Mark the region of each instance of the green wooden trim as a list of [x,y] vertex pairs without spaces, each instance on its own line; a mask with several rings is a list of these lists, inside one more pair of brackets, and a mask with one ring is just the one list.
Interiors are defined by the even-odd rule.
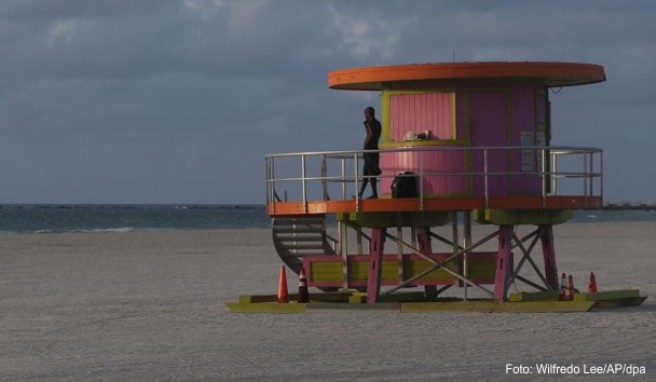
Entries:
[[513,302],[543,301],[558,301],[560,297],[560,291],[548,291],[542,292],[525,292],[513,293],[509,295],[508,301]]
[[384,228],[400,226],[413,226],[428,227],[441,226],[450,222],[452,216],[450,212],[416,211],[418,212],[364,212],[340,213],[336,214],[337,220],[348,225],[353,226],[380,228]]
[[355,303],[357,304],[362,303],[366,303],[367,297],[367,293],[357,292],[352,294],[349,298],[348,302],[351,304]]
[[539,225],[548,224],[561,224],[566,222],[572,218],[573,214],[573,210],[513,210],[491,209],[486,209],[482,210],[474,210],[473,219],[479,223],[484,224],[508,225],[529,224]]
[[606,308],[614,308],[634,306],[639,306],[648,298],[640,296],[638,290],[632,289],[634,290],[625,290],[605,291],[593,293],[583,293],[574,295],[574,301],[589,301],[595,303],[595,307]]
[[380,302],[382,303],[368,304],[359,304],[355,303],[351,304],[343,304],[319,303],[315,303],[307,304],[306,310],[310,310],[314,311],[321,310],[338,310],[342,311],[346,310],[357,311],[400,311],[400,303],[394,302]]
[[[501,313],[547,313],[586,312],[595,307],[610,308],[640,305],[648,297],[641,297],[637,290],[619,290],[602,292],[591,294],[575,294],[574,301],[562,301],[552,300],[557,292],[545,292],[512,294],[508,302],[496,302],[489,300],[451,301],[425,302],[424,292],[409,292],[392,295],[387,297],[385,303],[365,304],[364,294],[359,292],[333,293],[325,293],[313,295],[313,302],[306,304],[291,302],[287,304],[279,304],[270,300],[275,299],[275,295],[248,295],[240,296],[240,302],[227,302],[226,305],[231,313],[264,313],[281,314],[304,313],[308,310],[399,310],[405,313],[458,312]],[[550,300],[536,300],[541,296]],[[511,301],[515,299],[521,299],[524,301]]]
[[277,296],[275,295],[240,295],[239,298],[239,303],[243,304],[254,303],[276,302],[277,300]]
[[[457,281],[454,276],[443,269],[445,268],[454,272],[458,272],[458,265],[456,261],[452,260],[442,265],[442,267],[436,269],[423,276],[416,280],[416,282],[443,282],[447,283]],[[406,279],[412,278],[421,273],[435,267],[431,262],[423,259],[419,259],[414,261],[403,261],[403,273]],[[398,273],[395,278],[398,282]]]
[[381,97],[381,120],[382,128],[381,137],[381,141],[379,145],[380,148],[384,147],[385,144],[390,141],[391,133],[391,126],[390,105],[390,101],[388,92],[390,91],[386,85],[382,83],[381,87],[382,87],[380,95]]
[[499,303],[491,301],[461,301],[457,302],[436,302],[414,303],[401,303],[401,311],[405,313],[453,312],[469,312],[492,313],[540,313],[559,312],[563,313],[568,312],[587,312],[594,306],[594,302],[584,301],[542,301],[520,302],[501,302]]
[[353,226],[382,228],[396,226],[396,213],[392,212],[344,212],[336,215],[337,220],[348,225]]
[[632,298],[639,297],[639,291],[635,289],[631,290],[626,290],[604,291],[593,293],[589,293],[575,294],[574,299],[578,301],[596,301],[627,298]]
[[[329,283],[336,286],[343,284],[343,258],[335,256],[335,261],[312,261],[309,266],[309,276],[313,283]],[[495,259],[479,258],[473,256],[468,259],[468,274],[470,278],[481,283],[493,283],[495,272]],[[445,271],[444,268],[458,272],[458,263],[454,259],[444,264],[442,268],[435,269],[417,280],[417,282],[438,282],[447,284],[458,281],[453,275]],[[370,264],[369,260],[350,260],[348,270],[348,283],[367,282]],[[388,257],[382,262],[381,280],[396,285],[401,282],[398,272],[399,260]],[[435,266],[425,259],[420,258],[415,260],[405,260],[402,265],[404,278],[408,279]],[[275,301],[275,296],[267,299],[252,300],[249,302],[270,302]],[[343,298],[359,302],[357,295]],[[321,294],[311,294],[310,300],[317,300]],[[418,295],[404,295],[404,300],[411,297],[415,299]],[[290,300],[297,298],[290,296]],[[244,300],[245,303],[250,301]]]
[[228,302],[226,304],[231,313],[274,313],[279,314],[302,313],[306,311],[306,304],[292,303],[285,304],[271,303],[250,303]]
[[591,301],[545,301],[523,302],[500,302],[482,301],[428,302],[389,302],[374,304],[366,304],[354,303],[350,304],[338,303],[313,303],[305,304],[291,303],[287,304],[269,303],[247,303],[229,302],[225,304],[232,313],[264,313],[283,314],[304,313],[308,310],[399,310],[404,313],[454,312],[504,313],[586,312],[594,306],[595,302]]
[[631,297],[629,298],[621,298],[617,299],[603,300],[595,301],[595,307],[604,308],[615,308],[636,306],[640,306],[648,297]]
[[[323,282],[332,282],[338,284],[343,283],[343,269],[342,258],[336,256],[336,261],[332,262],[314,262],[309,265],[309,278],[314,282],[320,283]],[[349,278],[351,277],[351,273],[357,274],[359,270],[349,267]]]
[[[348,292],[338,292],[330,293],[332,292],[310,293],[310,301],[325,302],[347,302],[351,293],[347,291]],[[277,296],[274,294],[269,294],[265,295],[239,295],[239,303],[245,304],[250,303],[260,303],[277,302]],[[299,296],[295,293],[288,295],[290,301],[296,301]]]
[[421,291],[422,292],[411,292],[395,293],[384,297],[382,301],[389,302],[409,302],[426,301],[426,297],[425,292]]

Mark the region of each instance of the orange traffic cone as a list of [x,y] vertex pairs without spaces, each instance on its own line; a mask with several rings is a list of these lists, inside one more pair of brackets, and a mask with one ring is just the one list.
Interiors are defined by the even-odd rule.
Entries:
[[298,295],[297,302],[300,303],[308,303],[309,301],[309,295],[305,273],[303,268],[301,268],[299,275]]
[[597,293],[597,285],[595,276],[593,272],[590,273],[588,288],[588,293]]
[[559,299],[562,301],[566,301],[567,299],[566,291],[567,291],[567,284],[566,274],[564,273],[562,273],[560,287],[560,294]]
[[573,277],[570,273],[570,275],[568,275],[568,284],[566,290],[567,288],[567,301],[573,301],[574,297],[574,290]]
[[288,296],[288,292],[286,274],[285,267],[281,266],[279,277],[279,282],[277,296],[277,302],[280,303],[288,303],[289,301]]

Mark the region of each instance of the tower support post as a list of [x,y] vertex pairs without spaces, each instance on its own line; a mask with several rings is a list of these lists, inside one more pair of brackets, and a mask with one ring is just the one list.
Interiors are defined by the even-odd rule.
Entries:
[[513,226],[511,225],[501,225],[498,234],[498,247],[496,259],[495,280],[495,290],[494,297],[495,301],[504,301],[506,298],[509,285],[509,281],[513,272],[513,266],[512,251],[511,253]]
[[382,267],[385,236],[385,228],[372,228],[370,244],[369,259],[370,264],[369,268],[367,288],[367,303],[376,303],[379,297],[382,274]]
[[[417,239],[419,246],[421,252],[426,255],[432,255],[432,247],[429,228],[424,228],[422,227],[416,231],[417,233]],[[436,285],[425,285],[424,287],[426,299],[429,300],[433,300],[437,299],[438,295],[438,291]]]

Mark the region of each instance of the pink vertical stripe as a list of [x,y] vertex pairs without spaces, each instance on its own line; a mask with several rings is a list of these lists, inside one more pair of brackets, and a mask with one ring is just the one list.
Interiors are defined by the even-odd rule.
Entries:
[[427,94],[418,94],[394,95],[390,96],[390,112],[391,136],[394,141],[402,141],[408,131],[417,134],[422,133],[427,130],[431,131],[432,135],[440,139],[454,139],[453,132],[453,97],[452,93],[431,93]]

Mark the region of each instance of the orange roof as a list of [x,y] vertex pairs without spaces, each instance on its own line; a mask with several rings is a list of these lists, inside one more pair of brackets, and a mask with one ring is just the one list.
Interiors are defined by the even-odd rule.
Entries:
[[383,83],[410,81],[460,80],[527,80],[541,83],[549,87],[569,86],[587,84],[605,81],[604,67],[599,65],[579,63],[541,62],[473,62],[469,63],[436,63],[364,67],[334,70],[328,73],[328,83],[330,88],[346,90],[380,90]]

